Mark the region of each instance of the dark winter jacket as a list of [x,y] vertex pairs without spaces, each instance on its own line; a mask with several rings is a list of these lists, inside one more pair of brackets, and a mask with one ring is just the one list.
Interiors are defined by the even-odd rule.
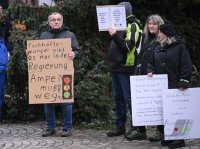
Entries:
[[51,28],[41,34],[40,39],[56,39],[67,38],[71,38],[71,45],[72,49],[75,54],[75,59],[80,58],[81,56],[81,51],[76,38],[75,34],[67,30],[67,28],[55,29],[51,29]]
[[146,75],[147,73],[147,68],[149,61],[151,58],[154,52],[154,51],[158,45],[160,45],[155,34],[149,34],[149,36],[148,40],[143,43],[142,46],[141,52],[138,59],[138,62],[135,74],[138,75]]
[[155,50],[153,55],[148,65],[147,73],[151,72],[155,74],[167,74],[168,76],[168,87],[171,88],[177,88],[180,81],[184,81],[189,82],[189,81],[191,77],[192,69],[192,65],[190,57],[187,49],[186,48],[185,44],[182,39],[177,39],[177,41],[176,42],[171,44],[164,47],[160,47],[160,46]]
[[[135,46],[135,39],[136,25],[132,22],[135,22],[135,20],[133,17],[129,17],[127,21],[127,24],[132,24],[131,31],[131,36],[130,40],[125,40],[126,36],[126,31],[117,31],[117,33],[113,36],[112,37],[112,41],[111,41],[107,55],[107,66],[109,71],[124,72],[134,72],[135,65],[131,66],[127,66],[125,65],[126,63],[128,49],[127,46],[131,49]],[[135,50],[135,56],[137,52]],[[136,59],[134,60],[136,61]],[[136,62],[134,63],[136,64]]]

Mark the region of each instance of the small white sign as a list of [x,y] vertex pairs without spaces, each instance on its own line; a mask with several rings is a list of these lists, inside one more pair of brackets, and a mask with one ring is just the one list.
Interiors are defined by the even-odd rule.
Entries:
[[199,101],[200,93],[200,88],[190,88],[186,90],[173,89],[163,90],[163,106],[164,126],[165,140],[190,139],[193,138],[200,138],[200,127],[199,129],[200,123],[200,99]]
[[130,77],[131,85],[131,92],[132,112],[132,118],[133,126],[138,126],[159,125],[163,125],[163,118],[162,97],[162,89],[167,89],[168,87],[168,80],[167,75],[154,75],[153,77],[149,77],[146,75],[142,75],[138,76],[132,76]]
[[96,6],[96,7],[98,22],[99,31],[108,31],[109,28],[112,27],[116,28],[116,30],[126,30],[127,25],[126,20],[125,6],[121,5],[107,5],[105,6]]
[[56,3],[51,0],[39,0],[38,3],[39,6],[43,6],[45,4],[49,6],[54,6],[55,4]]

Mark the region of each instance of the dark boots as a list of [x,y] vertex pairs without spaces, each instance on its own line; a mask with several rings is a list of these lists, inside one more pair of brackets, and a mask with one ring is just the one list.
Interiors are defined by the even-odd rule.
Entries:
[[51,136],[55,134],[55,129],[48,129],[46,130],[42,133],[42,137],[46,137]]
[[150,143],[151,142],[155,142],[160,141],[164,139],[164,135],[158,130],[156,130],[155,133],[153,133],[149,138]]
[[168,149],[173,149],[183,147],[185,147],[185,141],[183,140],[162,140],[161,143],[162,146],[167,146],[170,148]]
[[140,132],[137,128],[131,127],[130,128],[128,132],[126,133],[125,127],[123,127],[117,128],[117,127],[113,129],[108,132],[107,131],[107,136],[110,137],[118,136],[123,135],[125,135],[126,139],[131,140],[145,140],[147,139],[147,135],[146,132]]
[[125,127],[121,127],[117,128],[118,127],[114,128],[108,132],[107,131],[107,136],[110,137],[119,136],[120,135],[124,135],[126,131],[125,132]]
[[146,140],[147,138],[146,130],[145,128],[142,132],[138,129],[141,127],[130,127],[130,128],[126,134],[126,136],[125,134],[126,139],[131,140]]
[[162,140],[161,143],[162,146],[167,146],[171,144],[172,142],[172,140]]
[[185,141],[183,140],[173,140],[175,141],[171,141],[173,142],[168,145],[169,149],[173,149],[183,147],[185,147]]

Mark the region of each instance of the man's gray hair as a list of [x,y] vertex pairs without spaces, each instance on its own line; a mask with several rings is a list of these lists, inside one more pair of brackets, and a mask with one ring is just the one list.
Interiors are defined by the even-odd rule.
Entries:
[[60,15],[62,20],[63,20],[63,17],[61,13],[57,12],[53,12],[48,16],[48,20],[50,20],[53,15],[59,14]]

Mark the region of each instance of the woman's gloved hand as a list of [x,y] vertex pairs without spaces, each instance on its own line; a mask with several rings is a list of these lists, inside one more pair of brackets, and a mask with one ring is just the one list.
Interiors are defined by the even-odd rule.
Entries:
[[187,80],[181,79],[179,83],[178,82],[178,87],[181,89],[185,89],[189,88],[189,81]]

